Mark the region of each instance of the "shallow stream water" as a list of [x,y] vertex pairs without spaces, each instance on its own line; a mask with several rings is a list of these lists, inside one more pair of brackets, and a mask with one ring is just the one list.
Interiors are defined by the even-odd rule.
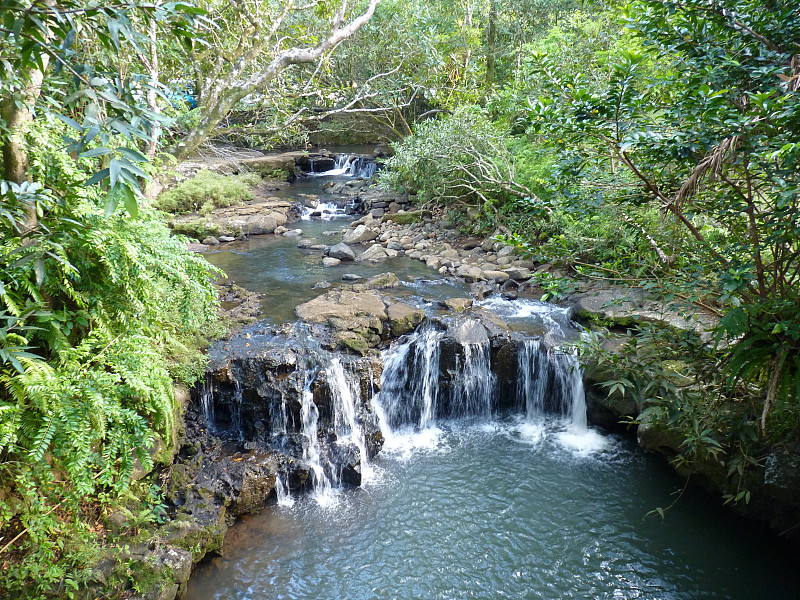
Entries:
[[[663,519],[647,514],[673,503],[683,484],[660,457],[648,457],[631,441],[589,430],[573,431],[563,419],[528,416],[440,422],[421,431],[389,434],[385,448],[366,472],[362,488],[333,490],[323,503],[317,494],[287,499],[260,514],[242,519],[226,536],[225,555],[203,564],[190,579],[187,600],[207,600],[528,599],[691,599],[792,600],[800,597],[798,556],[771,537],[759,535],[720,508],[720,500],[689,489]],[[262,294],[268,323],[294,321],[293,307],[325,291],[314,287],[320,281],[341,282],[342,272],[366,276],[392,270],[405,282],[399,292],[420,303],[469,293],[466,288],[442,280],[422,263],[400,257],[377,265],[352,263],[329,269],[322,267],[320,252],[297,249],[297,238],[266,236],[224,246],[206,256],[228,272],[235,283]],[[535,302],[506,303],[489,299],[483,306],[501,315],[516,328],[546,329],[568,337],[568,315]],[[330,245],[340,239],[322,232],[344,228],[346,220],[300,222],[306,236]],[[320,194],[321,179],[309,178],[287,194]]]

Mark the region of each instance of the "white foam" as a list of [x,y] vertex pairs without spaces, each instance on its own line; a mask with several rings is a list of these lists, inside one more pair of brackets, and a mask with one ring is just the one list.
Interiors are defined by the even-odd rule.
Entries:
[[403,460],[407,460],[415,454],[423,452],[432,452],[444,450],[442,443],[443,431],[436,427],[427,427],[421,430],[415,431],[404,429],[394,431],[389,435],[385,435],[385,440],[382,452],[392,455]]
[[532,445],[538,445],[546,438],[546,431],[545,424],[541,422],[524,421],[516,427],[517,439],[524,443]]
[[560,432],[556,435],[556,439],[561,446],[579,456],[587,456],[593,454],[602,452],[608,449],[610,445],[609,439],[595,430],[587,428],[572,427],[568,427],[566,431]]

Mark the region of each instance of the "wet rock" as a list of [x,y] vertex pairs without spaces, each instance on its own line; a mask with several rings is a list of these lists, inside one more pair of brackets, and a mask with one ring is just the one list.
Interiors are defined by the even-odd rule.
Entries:
[[302,236],[303,234],[303,230],[301,229],[290,229],[281,234],[282,236],[287,237],[295,237]]
[[343,242],[342,242],[331,247],[328,252],[328,256],[332,258],[338,259],[341,261],[353,261],[356,257],[356,253],[350,246]]
[[446,307],[455,312],[463,312],[471,308],[473,304],[473,300],[469,298],[451,298],[445,300],[444,303]]
[[495,291],[494,287],[486,283],[482,282],[477,282],[470,285],[470,292],[476,299],[480,301],[491,295]]
[[233,242],[236,238],[232,236],[227,236],[223,235],[219,237],[219,241],[225,243]]
[[345,281],[357,281],[363,279],[360,275],[349,273],[342,275],[342,280]]
[[312,239],[300,239],[297,244],[297,248],[302,249],[310,249],[314,244],[314,240]]
[[340,259],[328,256],[329,257],[323,257],[322,262],[323,266],[326,267],[334,267],[340,264],[341,260]]
[[202,240],[202,244],[210,246],[215,246],[220,244],[220,242],[217,238],[212,236],[208,236]]
[[382,289],[395,288],[400,285],[400,279],[393,273],[387,272],[369,277],[363,285],[365,289]]
[[422,321],[425,315],[424,310],[413,307],[407,304],[398,302],[387,307],[387,312],[391,335],[395,337],[409,333],[415,329]]
[[357,244],[362,243],[376,239],[378,237],[379,233],[369,228],[366,225],[362,224],[357,226],[354,230],[347,232],[343,237],[343,242],[347,244]]
[[355,259],[360,262],[378,262],[387,259],[388,255],[383,247],[378,244],[371,246],[360,255]]

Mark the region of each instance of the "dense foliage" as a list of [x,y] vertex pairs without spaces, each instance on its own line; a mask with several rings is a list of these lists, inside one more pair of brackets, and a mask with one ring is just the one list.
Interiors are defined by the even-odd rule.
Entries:
[[[512,233],[504,237],[539,261],[555,261],[576,275],[645,288],[689,315],[700,310],[723,316],[714,332],[716,348],[674,332],[643,332],[631,342],[638,357],[625,366],[595,345],[598,360],[616,363],[617,376],[607,383],[617,393],[635,394],[647,420],[655,418],[686,435],[681,458],[698,462],[713,455],[732,467],[758,463],[749,458],[753,449],[792,440],[800,422],[800,213],[798,189],[800,54],[800,10],[791,2],[738,1],[632,1],[621,11],[596,4],[567,14],[557,25],[535,32],[519,48],[517,63],[485,103],[491,114],[478,124],[461,110],[438,121],[417,126],[414,137],[401,142],[389,164],[398,170],[385,180],[420,191],[427,200],[452,188],[463,189],[462,174],[477,188],[458,198],[487,207],[495,218],[470,221],[488,232],[504,227]],[[482,164],[507,165],[502,172],[506,185],[525,185],[524,199],[517,198],[495,182],[479,179],[472,170],[477,162],[469,152],[447,151],[474,137],[505,142],[480,148]],[[689,386],[676,386],[654,373],[683,353]]]
[[171,461],[181,412],[174,395],[175,381],[191,382],[202,372],[203,360],[199,350],[216,328],[214,269],[186,249],[187,240],[172,235],[157,213],[143,201],[140,190],[146,147],[160,118],[136,101],[135,86],[158,83],[121,75],[127,57],[145,43],[137,28],[156,21],[166,27],[182,24],[179,6],[132,3],[103,7],[93,3],[2,3],[2,125],[0,139],[3,151],[0,215],[0,502],[0,594],[7,598],[72,596],[93,578],[92,569],[102,557],[103,516],[111,511],[133,509],[132,530],[158,517],[158,490],[145,478],[155,464]]

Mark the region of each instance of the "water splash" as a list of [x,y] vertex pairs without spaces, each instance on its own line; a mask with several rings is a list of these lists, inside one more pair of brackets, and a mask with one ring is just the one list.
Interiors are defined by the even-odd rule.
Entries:
[[445,333],[432,328],[424,328],[410,336],[408,341],[383,356],[385,360],[381,386],[380,401],[383,415],[384,437],[391,436],[391,430],[397,427],[414,424],[421,430],[432,427],[435,421],[439,390],[439,373],[440,343]]
[[308,375],[302,394],[301,409],[302,433],[305,439],[303,457],[310,467],[311,471],[314,499],[321,505],[330,505],[333,499],[333,486],[324,469],[321,457],[321,449],[318,438],[319,428],[318,430],[319,411],[313,399],[312,385],[315,377],[315,373]]
[[490,418],[492,403],[496,388],[497,376],[491,371],[491,351],[489,341],[483,343],[462,345],[463,355],[456,355],[456,376],[450,399],[450,415],[456,418],[471,417]]
[[292,496],[287,483],[284,479],[285,475],[279,471],[276,475],[275,487],[277,498],[277,502],[278,506],[287,507],[294,506],[295,500]]
[[339,442],[350,442],[358,448],[360,456],[362,483],[365,479],[370,479],[372,472],[368,457],[363,429],[357,418],[357,408],[361,400],[360,388],[357,382],[348,377],[341,361],[338,357],[333,359],[326,371],[326,378],[332,395],[334,408],[334,428]]

